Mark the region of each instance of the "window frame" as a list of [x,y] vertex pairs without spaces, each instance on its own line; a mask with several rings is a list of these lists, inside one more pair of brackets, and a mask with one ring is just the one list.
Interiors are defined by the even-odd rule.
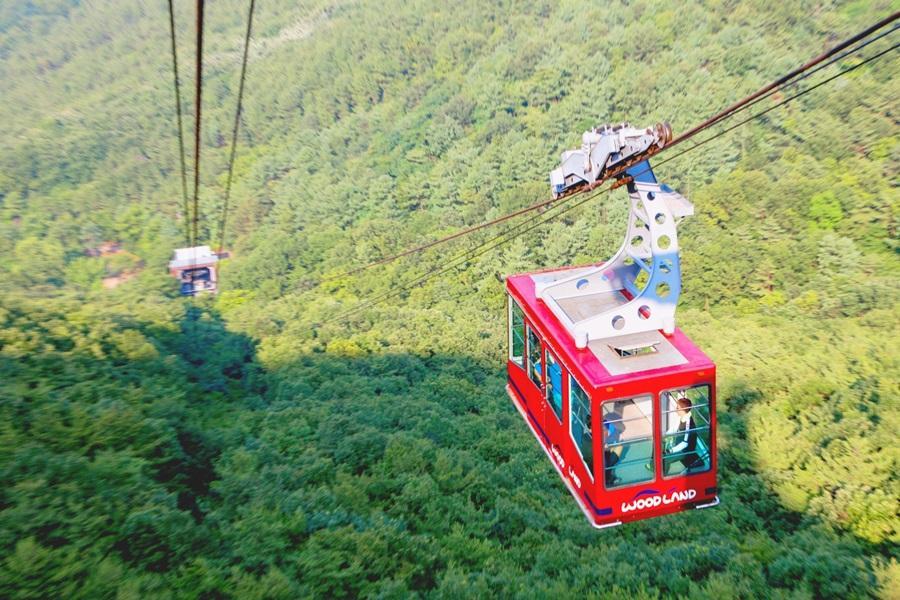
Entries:
[[[527,362],[527,321],[524,311],[516,300],[512,296],[511,294],[507,294],[508,302],[507,320],[508,336],[508,362],[511,362],[524,370]],[[522,328],[521,333],[522,337],[523,353],[521,357],[521,363],[516,361],[514,354],[514,311],[517,310],[521,316],[521,322]]]
[[[662,479],[667,480],[706,474],[713,470],[713,420],[713,385],[707,382],[696,384],[668,388],[660,391],[658,395],[659,419],[659,449],[662,472]],[[706,387],[708,391],[705,405],[708,409],[708,421],[705,426],[697,427],[693,431],[702,431],[706,429],[709,433],[707,448],[709,463],[709,468],[690,472],[686,470],[676,474],[666,475],[665,471],[666,467],[665,460],[667,456],[664,450],[664,444],[667,434],[665,430],[667,424],[664,416],[675,411],[666,411],[663,405],[663,398],[665,394],[688,389]]]
[[[567,371],[547,343],[543,343],[544,379],[544,398],[547,404],[551,406],[553,413],[556,417],[561,426],[564,410],[564,392],[565,386],[563,382]],[[560,371],[559,412],[557,413],[555,404],[550,397],[552,393],[550,379],[550,365],[551,359]]]
[[[655,408],[657,404],[657,395],[653,392],[615,398],[605,399],[599,403],[601,432],[600,447],[601,455],[600,460],[603,467],[603,485],[605,490],[616,491],[639,485],[645,485],[656,480],[659,476],[656,467],[656,459],[658,451],[657,428],[656,421],[662,421],[658,417]],[[607,404],[614,404],[618,402],[633,401],[638,399],[650,401],[651,422],[650,427],[651,431],[649,438],[638,438],[617,443],[616,446],[622,446],[626,444],[649,439],[651,443],[651,455],[649,461],[653,468],[649,473],[650,477],[644,480],[610,486],[606,486],[606,469],[605,458],[606,444],[605,440],[607,436],[605,422],[603,418],[603,406]],[[621,464],[617,461],[616,465]]]
[[[525,365],[526,373],[530,381],[543,393],[545,378],[545,368],[544,361],[540,359],[543,358],[543,349],[545,345],[541,337],[533,326],[526,321],[525,326],[526,337],[525,360]],[[532,335],[536,338],[539,346],[538,352],[540,363],[540,382],[535,382],[533,377],[534,373],[531,350]]]
[[595,472],[597,460],[596,445],[596,439],[594,432],[593,423],[589,423],[591,434],[591,449],[593,464],[589,465],[585,459],[578,441],[574,439],[572,423],[573,423],[575,399],[577,395],[574,393],[572,388],[573,384],[577,385],[587,399],[589,411],[589,420],[592,421],[594,416],[591,407],[592,397],[574,374],[573,372],[569,371],[567,380],[568,384],[567,388],[569,401],[568,404],[568,420],[566,427],[570,438],[592,483],[596,482]]

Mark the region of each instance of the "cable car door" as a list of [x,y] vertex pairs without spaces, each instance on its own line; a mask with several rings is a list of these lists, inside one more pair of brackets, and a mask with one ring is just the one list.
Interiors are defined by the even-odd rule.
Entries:
[[542,358],[543,348],[540,338],[535,330],[530,325],[526,325],[527,351],[526,371],[532,385],[525,392],[525,398],[526,408],[537,427],[543,432],[544,421],[543,412],[544,403],[543,399],[544,387],[544,362]]
[[545,383],[542,396],[542,404],[543,428],[550,442],[549,448],[553,457],[564,473],[567,471],[566,466],[564,447],[565,434],[564,403],[564,383],[566,379],[566,373],[559,361],[550,349],[545,347],[544,352],[545,376]]

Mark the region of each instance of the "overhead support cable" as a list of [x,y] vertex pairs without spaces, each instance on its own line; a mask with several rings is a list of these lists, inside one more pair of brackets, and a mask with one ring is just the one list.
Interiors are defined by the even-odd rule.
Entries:
[[195,82],[195,116],[194,139],[193,210],[192,246],[196,246],[199,238],[198,232],[199,224],[199,182],[201,147],[201,116],[202,94],[203,37],[204,11],[204,0],[196,0],[196,59]]
[[[540,215],[536,215],[522,224],[511,228],[468,251],[451,259],[444,267],[439,270],[427,272],[421,276],[398,287],[366,300],[349,310],[319,324],[322,325],[344,320],[349,317],[422,284],[433,278],[447,273],[462,266],[467,262],[479,257],[494,249],[507,243],[564,214],[581,206],[590,201],[615,189],[618,185],[615,184],[579,198],[577,202],[566,205],[559,205],[554,209],[561,209],[535,223]],[[520,231],[510,231],[520,227]],[[521,225],[529,225],[522,229]]]
[[[815,67],[798,75],[794,78],[756,98],[729,113],[723,118],[718,120],[710,125],[710,127],[721,124],[723,122],[773,96],[795,86],[802,81],[810,77],[816,73],[842,60],[847,57],[860,51],[871,44],[891,34],[900,29],[900,25],[896,25],[890,29],[853,47],[838,54],[831,56],[827,61],[818,63]],[[671,141],[664,149],[669,149],[674,145]]]
[[802,73],[809,70],[824,61],[888,25],[900,18],[900,10],[842,42],[797,68],[732,105],[673,139],[666,147],[671,147],[691,138],[698,133],[726,117],[740,108],[767,93],[787,83]]
[[181,102],[180,81],[178,69],[176,34],[174,16],[173,0],[168,0],[171,46],[175,95],[177,119],[177,127],[179,147],[180,174],[183,204],[183,216],[185,232],[185,241],[187,246],[191,246],[191,237],[187,186],[183,126],[183,120]]
[[219,231],[217,251],[221,251],[224,246],[224,242],[229,204],[240,122],[242,113],[242,100],[245,84],[247,65],[255,4],[255,0],[250,0],[246,32],[244,42],[236,109],[233,127],[231,146],[227,175],[223,207],[218,227]]
[[[610,192],[629,180],[626,178],[596,192],[579,198],[578,202],[566,206],[561,210],[518,232],[503,233],[491,239],[459,256],[452,259],[441,269],[429,271],[419,277],[378,295],[363,301],[350,309],[318,324],[318,326],[344,320],[368,308],[379,304],[408,290],[421,285],[429,280],[442,275],[463,265],[467,262],[497,248],[571,210],[578,207],[602,194]],[[788,104],[830,82],[880,58],[899,48],[900,44],[896,44],[875,54],[856,64],[846,68],[806,89],[799,92],[735,124],[704,139],[684,150],[657,163],[658,166],[682,156],[729,132],[754,120],[759,119],[775,109]],[[631,178],[637,177],[651,169],[647,167],[643,171],[633,174]],[[697,133],[704,130],[695,128]]]
[[[770,96],[787,86],[804,79],[818,70],[832,64],[838,60],[858,51],[877,39],[894,32],[897,27],[843,54],[841,52],[900,18],[900,10],[835,46],[829,50],[717,113],[669,142],[660,152],[664,152],[677,144],[692,138],[701,132]],[[447,236],[409,248],[400,252],[348,270],[335,275],[326,276],[312,283],[313,288],[327,282],[344,278],[424,251],[507,221],[516,217],[545,208],[557,203],[567,202],[577,194],[565,198],[544,200],[500,217],[467,227]],[[608,176],[613,177],[620,174],[624,169],[613,169]],[[600,180],[592,187],[584,189],[582,193],[587,192],[602,184],[604,180]],[[825,60],[830,62],[820,66]]]
[[785,105],[844,75],[880,58],[889,53],[900,48],[900,42],[879,52],[854,65],[847,68],[785,99],[726,128],[663,160],[658,162],[657,167],[679,157],[696,148],[704,145],[751,121],[758,119],[775,109]]
[[492,226],[500,224],[515,218],[550,206],[561,201],[556,199],[550,199],[523,208],[489,221],[483,222],[473,226],[465,228],[445,237],[417,246],[409,248],[401,252],[344,272],[338,275],[330,276],[317,280],[316,285],[348,277],[381,265],[388,264],[406,256],[410,256]]

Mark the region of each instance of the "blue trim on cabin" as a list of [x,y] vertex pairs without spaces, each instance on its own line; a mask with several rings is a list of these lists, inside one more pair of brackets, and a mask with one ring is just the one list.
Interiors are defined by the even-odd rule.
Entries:
[[550,444],[550,440],[539,423],[530,410],[525,400],[523,395],[515,383],[512,378],[508,378],[508,382],[512,387],[518,396],[523,407],[531,420],[545,441],[548,447]]
[[655,495],[660,493],[660,492],[654,489],[644,489],[635,494],[634,498],[633,496],[633,501],[645,495]]
[[652,170],[652,168],[648,160],[644,160],[629,167],[625,170],[626,174],[632,177],[635,182],[655,184],[658,183]]
[[[548,447],[550,444],[550,440],[528,407],[523,395],[513,380],[508,377],[508,382],[516,393],[520,400],[522,406],[530,419],[534,424],[538,431],[545,441]],[[599,516],[607,516],[613,513],[613,508],[598,508],[587,493],[582,490],[581,494],[593,511]]]
[[582,492],[582,495],[590,506],[593,511],[599,516],[607,516],[613,513],[613,508],[598,508],[593,502],[589,496],[584,492]]

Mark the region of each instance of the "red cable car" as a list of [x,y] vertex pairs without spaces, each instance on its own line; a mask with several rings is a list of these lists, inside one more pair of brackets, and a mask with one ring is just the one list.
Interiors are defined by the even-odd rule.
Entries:
[[657,182],[646,160],[624,169],[620,176],[628,186],[631,205],[627,238],[616,255],[607,263],[507,277],[509,340],[507,392],[593,527],[604,528],[635,520],[717,505],[715,390],[715,365],[675,324],[675,308],[681,287],[676,230],[679,220],[694,213],[692,205],[680,194]]

